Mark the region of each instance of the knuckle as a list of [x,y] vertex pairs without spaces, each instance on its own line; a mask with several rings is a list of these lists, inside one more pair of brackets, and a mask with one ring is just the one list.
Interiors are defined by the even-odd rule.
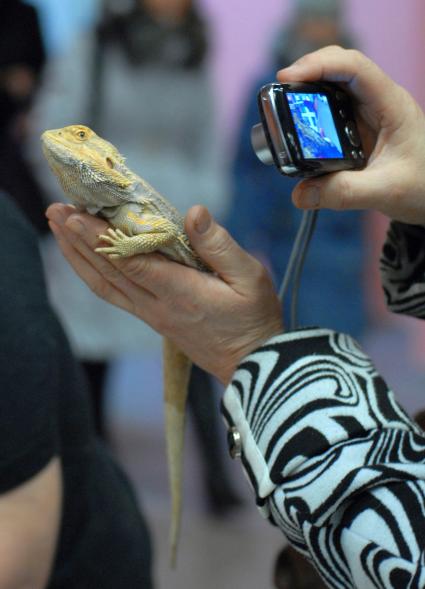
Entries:
[[136,283],[142,285],[146,283],[147,281],[155,283],[162,282],[165,270],[163,266],[169,263],[169,261],[161,255],[156,253],[152,253],[148,254],[141,254],[120,260],[119,268],[126,277]]
[[108,282],[113,284],[117,282],[121,274],[119,270],[114,266],[108,262],[104,262],[99,268],[99,270],[102,276],[104,281]]
[[151,270],[151,261],[149,257],[145,255],[140,255],[138,256],[133,256],[122,261],[121,264],[121,270],[128,278],[136,280],[141,278],[149,274]]
[[346,50],[342,47],[340,45],[333,43],[335,44],[331,44],[325,47],[323,51],[328,53],[343,54]]
[[218,226],[211,241],[209,245],[209,251],[214,257],[218,257],[228,252],[232,245],[233,241],[230,235],[226,229],[220,226]]
[[347,51],[347,55],[352,59],[358,62],[359,62],[363,61],[368,59],[367,58],[360,50],[356,49],[349,49],[345,51]]
[[396,177],[391,177],[391,181],[387,181],[387,198],[397,209],[404,208],[403,205],[406,199],[406,182],[398,176]]
[[251,277],[253,282],[256,286],[258,290],[263,290],[261,289],[268,288],[271,284],[271,279],[269,273],[263,265],[257,260],[253,258],[253,263],[250,272]]
[[347,50],[349,58],[353,61],[357,70],[362,71],[366,70],[370,68],[376,68],[374,62],[358,49],[351,49]]
[[342,211],[351,208],[350,204],[352,201],[352,188],[351,184],[346,176],[341,175],[335,188],[332,192],[332,199],[331,208]]

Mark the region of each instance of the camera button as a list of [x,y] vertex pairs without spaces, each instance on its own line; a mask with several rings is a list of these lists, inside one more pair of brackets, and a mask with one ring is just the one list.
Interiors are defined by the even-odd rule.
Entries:
[[356,127],[354,123],[350,121],[351,122],[348,122],[345,128],[345,131],[351,144],[356,147],[359,147],[361,144],[359,135],[358,135]]
[[351,155],[354,160],[357,160],[359,156],[360,155],[356,152],[358,151],[352,150]]
[[340,117],[345,119],[347,116],[346,111],[344,109],[340,109],[339,112]]
[[295,139],[292,133],[288,132],[286,134],[287,138],[293,147],[296,147],[296,144]]
[[365,157],[365,155],[363,151],[362,150],[358,150],[360,151],[358,152],[361,159],[364,159]]

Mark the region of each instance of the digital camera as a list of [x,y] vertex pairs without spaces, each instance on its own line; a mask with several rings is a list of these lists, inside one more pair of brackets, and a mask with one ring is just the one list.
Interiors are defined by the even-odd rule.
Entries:
[[257,95],[261,122],[252,128],[251,137],[253,147],[261,162],[270,165],[274,164],[283,174],[290,176],[310,177],[347,169],[361,169],[366,163],[359,133],[355,122],[353,106],[350,97],[337,86],[329,83],[288,83],[282,84],[272,83],[262,87]]

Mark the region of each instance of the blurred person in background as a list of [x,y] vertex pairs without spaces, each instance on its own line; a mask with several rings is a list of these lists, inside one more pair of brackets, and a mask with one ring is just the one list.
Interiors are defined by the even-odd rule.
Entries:
[[[194,201],[202,201],[220,218],[226,195],[226,184],[216,129],[213,96],[208,67],[208,32],[206,23],[195,2],[188,0],[134,0],[125,11],[119,2],[104,2],[99,24],[93,35],[70,52],[69,65],[57,64],[58,75],[49,82],[62,92],[54,97],[56,106],[45,100],[39,124],[41,128],[57,127],[79,121],[89,124],[100,134],[116,145],[126,158],[128,165],[166,196],[184,214]],[[49,287],[53,303],[63,321],[90,381],[98,433],[105,436],[104,393],[108,367],[111,361],[129,354],[160,355],[160,339],[149,329],[118,310],[99,302],[93,294],[84,289],[66,265],[54,245],[50,243],[45,253]],[[241,503],[226,470],[226,455],[219,433],[220,425],[216,409],[217,404],[212,377],[194,365],[189,390],[189,404],[202,456],[206,504],[212,514],[221,515]],[[51,188],[52,195],[57,198],[58,188],[56,184]]]
[[44,213],[47,202],[27,160],[25,150],[29,124],[29,112],[39,86],[46,58],[45,51],[36,10],[20,0],[0,0],[0,186],[18,205],[36,229],[41,234],[47,233],[48,228]]
[[[343,0],[293,0],[292,19],[281,27],[274,41],[269,68],[253,86],[241,128],[233,170],[233,196],[225,225],[240,244],[256,255],[270,268],[276,285],[282,280],[302,213],[292,205],[291,194],[298,180],[279,175],[275,167],[265,165],[259,161],[252,148],[250,138],[251,129],[259,120],[257,93],[261,86],[274,80],[276,70],[290,64],[303,55],[327,45],[338,44],[348,48],[354,46],[351,36],[345,29],[342,22],[343,12]],[[319,217],[306,261],[299,297],[299,325],[319,325],[348,332],[360,339],[367,325],[365,293],[362,287],[365,258],[364,225],[365,213],[358,211],[351,211],[344,216],[332,211],[324,211]],[[355,289],[351,288],[353,284],[360,285]]]

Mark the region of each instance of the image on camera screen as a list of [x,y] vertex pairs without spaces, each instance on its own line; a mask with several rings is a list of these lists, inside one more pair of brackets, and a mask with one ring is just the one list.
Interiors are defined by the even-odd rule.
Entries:
[[326,95],[318,93],[287,93],[287,99],[303,153],[305,159],[340,159],[344,158],[343,152],[331,111]]

